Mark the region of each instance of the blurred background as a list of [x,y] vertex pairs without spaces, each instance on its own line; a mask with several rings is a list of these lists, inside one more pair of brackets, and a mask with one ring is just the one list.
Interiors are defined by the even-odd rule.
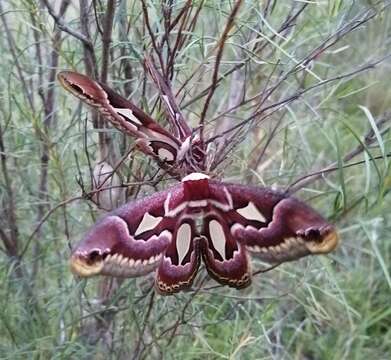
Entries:
[[[389,359],[391,355],[391,246],[389,190],[391,185],[389,157],[391,113],[391,5],[390,1],[316,0],[312,1],[152,0],[0,0],[0,309],[0,359],[260,359]],[[152,57],[171,88],[178,105],[190,125],[196,128],[202,123],[211,160],[210,174],[226,181],[281,188],[308,202],[338,227],[341,239],[339,249],[327,256],[309,257],[260,273],[269,266],[253,258],[254,281],[250,287],[240,291],[221,286],[207,277],[202,267],[192,289],[166,298],[153,291],[153,276],[122,280],[106,278],[76,279],[69,270],[70,249],[99,216],[125,202],[162,189],[176,181],[134,148],[134,140],[118,131],[60,87],[55,77],[60,69],[78,71],[103,82],[142,108],[161,124],[167,126],[158,89],[145,67],[145,56]],[[101,178],[110,174],[110,180],[102,185]]]

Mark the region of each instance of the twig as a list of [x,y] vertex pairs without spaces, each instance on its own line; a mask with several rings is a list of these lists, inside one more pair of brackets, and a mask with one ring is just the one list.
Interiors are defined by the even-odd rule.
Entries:
[[82,41],[84,53],[84,59],[86,70],[86,74],[94,79],[98,79],[98,74],[95,53],[91,38],[89,26],[89,8],[87,0],[80,0],[80,20],[82,35],[88,41]]
[[298,100],[302,95],[326,84],[349,78],[353,76],[369,70],[374,68],[381,63],[387,59],[391,57],[391,54],[388,54],[380,59],[373,62],[365,65],[353,71],[330,78],[319,82],[305,89],[297,91],[295,94],[291,95],[256,112],[244,120],[225,131],[208,139],[207,143],[213,142],[218,138],[246,125],[249,121],[253,120],[261,115],[263,119],[271,114],[266,111],[273,109],[273,111],[280,109],[284,105],[295,100]]
[[226,24],[225,28],[219,41],[218,50],[217,54],[213,73],[212,78],[212,84],[209,90],[203,109],[201,113],[199,124],[201,127],[200,131],[201,133],[201,141],[203,141],[203,128],[204,122],[209,105],[217,86],[218,82],[218,76],[219,68],[224,48],[228,35],[234,24],[234,21],[237,14],[242,3],[242,0],[237,0],[233,9],[231,12]]
[[[303,4],[299,10],[292,16],[290,16],[286,19],[278,30],[270,39],[272,40],[280,33],[289,28],[309,4]],[[219,84],[222,80],[227,78],[228,76],[237,71],[250,62],[251,58],[247,58],[242,62],[236,65],[232,68],[224,73],[218,78],[217,83]],[[198,95],[192,96],[190,100],[189,100],[180,107],[187,108],[192,104],[208,94],[212,85],[209,86],[202,90]],[[177,96],[185,88],[187,84],[192,78],[195,74],[194,71],[182,85],[177,92]],[[261,48],[257,48],[259,43],[257,43],[252,51],[261,51],[269,44],[266,42]]]
[[104,18],[103,28],[102,41],[102,57],[101,74],[100,78],[101,82],[106,83],[108,74],[108,67],[110,51],[110,46],[112,39],[111,40],[112,35],[113,21],[115,13],[115,0],[108,0],[107,5],[106,12]]
[[164,63],[161,52],[158,47],[156,40],[155,35],[152,30],[149,20],[149,18],[147,6],[145,0],[141,0],[142,4],[142,9],[146,26],[151,40],[153,48],[159,60],[160,65],[161,69],[164,69]]
[[[87,47],[91,49],[93,48],[92,41],[91,43],[90,39],[83,34],[74,30],[68,26],[67,26],[63,20],[61,15],[56,15],[54,10],[48,0],[42,0],[46,7],[47,7],[49,14],[50,14],[57,25],[59,29],[65,32],[79,40]],[[66,0],[69,6],[69,0]]]
[[154,64],[153,57],[145,56],[144,64],[151,76],[159,90],[159,94],[162,101],[164,105],[171,127],[175,130],[175,134],[183,141],[191,135],[191,130],[184,118],[176,102],[171,89],[171,85],[163,77],[156,68]]
[[22,67],[20,63],[18,54],[16,52],[15,40],[9,28],[5,13],[4,13],[1,1],[0,2],[0,14],[4,29],[6,37],[10,52],[14,60],[19,79],[21,83],[24,90],[23,93],[27,100],[32,111],[35,113],[35,109],[34,102],[32,97],[32,93],[28,86],[24,76]]
[[[308,174],[298,179],[288,186],[286,190],[287,193],[292,194],[323,176],[323,174],[334,171],[339,169],[336,161],[328,166],[322,169],[310,174]],[[366,148],[377,140],[376,136],[374,136],[374,132],[372,128],[365,137],[363,144],[359,144],[358,146],[343,157],[343,161],[344,163],[349,161],[364,151]],[[376,122],[377,127],[380,129],[388,122],[391,120],[387,115]],[[347,165],[343,165],[343,167],[349,167],[364,163],[361,161]],[[373,157],[373,159],[383,158],[383,156]],[[390,154],[385,155],[390,157]]]
[[145,331],[147,327],[150,315],[151,315],[154,303],[155,297],[155,291],[153,290],[152,289],[151,294],[150,301],[149,301],[146,314],[144,318],[143,325],[140,332],[139,331],[139,336],[138,341],[135,348],[134,355],[133,359],[135,360],[138,359],[142,352],[143,351],[140,351],[141,344],[143,340]]
[[[381,159],[385,159],[383,155],[379,155],[374,157],[367,160],[362,160],[347,164],[340,166],[342,167],[334,166],[330,165],[322,169],[315,172],[310,173],[300,178],[288,186],[286,190],[287,193],[292,194],[311,183],[323,177],[325,174],[339,170],[343,167],[343,169],[353,167],[364,164],[368,161],[372,161]],[[391,153],[387,153],[389,154],[385,154],[386,157],[391,157]],[[351,154],[348,154],[344,159],[347,157],[351,157]]]
[[[40,168],[38,195],[37,218],[38,222],[44,215],[48,200],[48,177],[51,143],[50,145],[49,131],[53,125],[55,117],[55,88],[54,84],[59,60],[59,55],[62,38],[62,33],[55,22],[54,29],[55,27],[52,43],[52,49],[50,53],[49,68],[51,69],[48,76],[48,81],[51,85],[45,94],[42,91],[42,98],[44,110],[44,118],[43,129],[36,132],[41,145]],[[39,240],[34,244],[33,251],[33,256],[34,260],[31,275],[31,280],[33,281],[38,271],[38,261],[41,250],[40,242]],[[59,14],[58,16],[62,18],[65,14],[70,3],[70,0],[62,0],[60,4]],[[44,64],[39,62],[37,67],[43,68]],[[44,90],[44,84],[40,83],[39,88]],[[38,239],[41,238],[40,233],[38,233]],[[43,60],[38,56],[38,61]]]

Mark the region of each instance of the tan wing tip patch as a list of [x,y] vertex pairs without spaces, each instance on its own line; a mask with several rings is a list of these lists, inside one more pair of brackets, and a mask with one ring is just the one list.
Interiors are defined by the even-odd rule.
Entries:
[[88,277],[96,275],[99,275],[103,269],[104,265],[104,261],[98,261],[92,264],[88,264],[82,259],[77,256],[72,256],[70,260],[70,268],[73,274],[79,276],[84,277]]
[[162,254],[152,256],[148,259],[137,259],[137,260],[123,256],[121,254],[107,255],[104,259],[93,262],[88,261],[77,255],[72,255],[70,262],[70,267],[73,274],[82,277],[89,277],[97,275],[105,275],[117,277],[133,277],[141,275],[151,271],[156,267],[162,258]]
[[312,241],[310,242],[306,242],[306,246],[311,253],[314,254],[323,254],[328,253],[332,251],[338,246],[339,240],[339,236],[336,230],[334,229],[324,237],[321,242]]

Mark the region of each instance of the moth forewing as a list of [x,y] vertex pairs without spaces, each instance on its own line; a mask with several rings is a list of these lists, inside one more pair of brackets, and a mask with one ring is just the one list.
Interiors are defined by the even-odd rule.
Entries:
[[173,193],[173,199],[181,192],[181,188],[177,186],[168,190],[156,193],[137,201],[130,202],[106,215],[91,228],[80,242],[73,249],[71,260],[71,267],[74,273],[81,276],[104,275],[130,277],[139,276],[154,270],[158,267],[167,248],[172,240],[174,229],[175,221],[164,219],[164,203],[169,193]]
[[147,154],[153,154],[159,159],[164,162],[173,163],[177,160],[177,155],[181,146],[181,142],[156,122],[147,114],[131,102],[122,97],[106,85],[93,80],[86,76],[75,72],[66,71],[58,73],[58,78],[61,84],[64,88],[87,104],[94,107],[100,113],[115,127],[119,130],[137,139],[143,139],[143,146],[139,148]]

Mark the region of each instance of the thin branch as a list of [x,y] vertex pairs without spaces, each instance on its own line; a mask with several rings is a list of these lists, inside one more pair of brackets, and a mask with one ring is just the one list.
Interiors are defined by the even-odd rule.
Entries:
[[[87,37],[83,34],[75,30],[74,30],[67,25],[65,23],[63,20],[61,15],[57,15],[48,0],[42,0],[48,10],[49,13],[52,17],[59,29],[65,32],[79,40],[87,47],[91,49],[93,48],[93,45],[89,38]],[[68,4],[71,0],[67,0]]]
[[[55,117],[55,86],[54,86],[59,60],[59,55],[62,38],[62,33],[55,23],[54,28],[55,28],[52,43],[52,49],[50,54],[49,67],[50,69],[48,79],[50,86],[46,93],[41,96],[44,108],[44,116],[43,129],[36,132],[41,146],[40,169],[38,192],[37,221],[39,222],[44,215],[48,202],[48,176],[50,156],[50,143],[49,130],[52,128]],[[39,239],[41,238],[40,233],[37,234],[38,241],[34,243],[33,254],[34,261],[31,276],[31,280],[34,279],[38,271],[38,263],[39,255],[41,252],[41,247]],[[60,4],[59,17],[63,18],[71,1],[68,0],[62,0]],[[39,68],[43,68],[45,64],[41,63],[37,63]],[[40,83],[39,88],[44,89],[44,84]],[[43,59],[38,57],[39,61]]]
[[104,18],[103,26],[102,43],[102,57],[101,74],[100,81],[106,84],[107,80],[110,50],[110,46],[112,39],[112,35],[113,23],[115,12],[115,6],[116,0],[108,0],[107,5],[106,12]]
[[226,24],[225,28],[219,41],[218,50],[217,54],[213,73],[212,78],[212,84],[210,88],[201,114],[199,123],[201,127],[201,141],[203,141],[203,128],[204,122],[209,106],[211,100],[217,87],[218,83],[218,78],[219,68],[223,53],[225,44],[229,33],[233,26],[235,18],[237,14],[242,3],[242,0],[237,0],[233,9],[231,12]]
[[19,57],[16,51],[16,46],[14,38],[12,33],[9,28],[5,13],[4,13],[1,1],[0,2],[0,14],[4,29],[5,33],[10,52],[14,60],[19,79],[21,83],[24,90],[23,93],[27,99],[30,107],[33,112],[35,112],[34,102],[32,96],[31,91],[28,86],[23,73],[22,65],[20,64]]
[[159,90],[159,94],[161,99],[163,103],[171,126],[175,131],[175,135],[183,141],[191,135],[191,130],[186,121],[176,102],[173,94],[171,88],[171,84],[166,80],[163,77],[156,68],[152,57],[146,56],[144,63],[146,68],[150,74],[155,83]]
[[[308,174],[298,179],[288,186],[286,190],[287,193],[292,194],[320,178],[326,173],[334,171],[339,169],[336,161],[328,166],[322,169],[310,174]],[[343,163],[350,161],[352,159],[366,150],[366,146],[367,147],[377,141],[377,137],[376,137],[373,129],[371,129],[364,138],[363,144],[361,143],[347,154],[343,158]],[[390,121],[391,117],[387,115],[376,122],[376,126],[380,129],[382,129],[384,125]],[[344,167],[349,167],[363,163],[359,161],[359,162],[342,166]],[[383,158],[383,156],[378,157],[374,157],[373,159]],[[391,155],[388,153],[387,157]]]
[[141,0],[142,4],[142,9],[146,26],[151,40],[153,48],[159,60],[159,63],[162,70],[164,70],[164,62],[162,56],[162,54],[158,47],[155,35],[153,31],[152,30],[149,20],[149,16],[147,6],[145,0]]
[[298,91],[292,95],[290,95],[279,101],[259,110],[244,120],[225,131],[208,139],[206,143],[214,142],[218,138],[236,130],[236,129],[240,128],[249,123],[249,121],[253,120],[262,115],[262,119],[270,115],[272,113],[267,113],[267,110],[271,110],[276,111],[288,103],[299,99],[302,95],[326,84],[334,82],[345,79],[348,79],[356,75],[374,68],[383,62],[387,59],[391,57],[391,54],[388,54],[380,59],[373,62],[367,64],[353,71],[330,78],[319,82],[305,89]]
[[9,226],[10,234],[8,238],[3,232],[2,238],[5,246],[6,246],[9,256],[17,256],[19,247],[18,240],[18,233],[17,218],[15,198],[15,193],[12,184],[12,178],[9,173],[8,169],[7,158],[4,140],[3,136],[4,134],[1,124],[0,125],[0,158],[1,168],[3,175],[5,183],[5,189],[7,197],[7,205],[3,207],[6,213],[8,228]]
[[[305,176],[301,177],[288,186],[286,193],[292,194],[296,192],[314,182],[324,177],[324,175],[338,170],[353,167],[364,164],[368,161],[372,162],[376,160],[384,159],[384,155],[380,155],[367,159],[369,160],[362,160],[342,165],[341,167],[335,165],[334,163],[322,169],[305,175]],[[349,153],[343,158],[344,162],[345,162],[357,155],[359,155],[354,153],[358,150],[356,149]],[[391,157],[391,153],[387,153],[389,154],[385,154],[385,157]]]
[[[288,16],[287,18],[280,27],[277,32],[270,37],[270,40],[273,40],[279,34],[289,28],[308,5],[307,3],[302,5],[300,9],[292,16]],[[236,71],[240,69],[251,61],[251,58],[249,57],[242,62],[236,65],[232,68],[221,75],[217,81],[217,85],[224,79]],[[206,96],[211,89],[212,85],[210,85],[204,89],[197,95],[192,96],[190,100],[180,106],[185,109],[195,102]],[[187,84],[192,78],[195,74],[194,71],[182,85],[177,92],[177,96],[185,88]],[[252,51],[260,52],[270,43],[266,42],[260,49],[257,42]]]

